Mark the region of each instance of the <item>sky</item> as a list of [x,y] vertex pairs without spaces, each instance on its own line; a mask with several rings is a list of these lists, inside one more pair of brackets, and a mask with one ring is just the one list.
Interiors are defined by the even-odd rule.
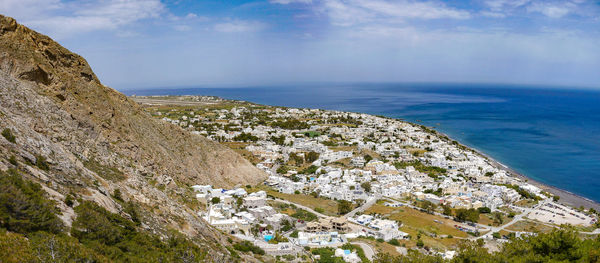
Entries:
[[252,1],[170,0],[0,0],[0,13],[15,18],[19,22],[51,37],[69,49],[85,57],[104,84],[120,90],[166,87],[197,86],[201,87],[276,85],[322,82],[442,82],[465,83],[502,83],[596,88],[600,89],[600,0],[483,0],[449,1],[427,0],[256,0]]

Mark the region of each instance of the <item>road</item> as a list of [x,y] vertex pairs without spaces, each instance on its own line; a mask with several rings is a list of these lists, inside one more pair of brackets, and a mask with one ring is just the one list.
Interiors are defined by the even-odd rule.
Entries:
[[374,258],[375,253],[374,249],[368,244],[361,242],[351,242],[351,244],[360,246],[363,250],[365,254],[366,257],[371,261],[373,261],[373,256]]
[[491,227],[490,231],[484,235],[475,238],[473,239],[489,238],[491,237],[493,233],[503,230],[508,227],[523,219],[526,216],[534,210],[540,207],[549,202],[549,198],[545,200],[541,201],[535,206],[530,208],[516,207],[521,210],[523,212],[519,214],[514,217],[509,223],[499,226],[495,227]]

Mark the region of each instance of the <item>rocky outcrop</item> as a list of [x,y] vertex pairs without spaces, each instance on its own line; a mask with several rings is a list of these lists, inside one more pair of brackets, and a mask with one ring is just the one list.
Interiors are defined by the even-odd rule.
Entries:
[[[121,212],[121,207],[109,195],[119,188],[126,200],[132,200],[148,211],[144,226],[155,232],[173,228],[209,243],[221,238],[199,218],[185,201],[189,197],[188,186],[195,184],[211,184],[224,187],[240,184],[255,184],[265,179],[265,174],[232,150],[198,135],[192,134],[176,126],[161,122],[152,118],[135,103],[122,94],[102,84],[84,59],[61,46],[48,37],[16,23],[12,18],[0,16],[0,130],[10,129],[17,139],[13,143],[0,136],[0,169],[17,168],[52,190],[52,198],[61,199],[67,192],[75,192],[81,197],[93,200],[113,212]],[[63,207],[66,214],[72,214],[68,207]]]

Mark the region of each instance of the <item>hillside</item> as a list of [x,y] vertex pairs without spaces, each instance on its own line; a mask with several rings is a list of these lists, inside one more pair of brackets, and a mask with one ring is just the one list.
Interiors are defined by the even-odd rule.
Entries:
[[12,18],[0,16],[0,128],[4,136],[0,137],[0,171],[17,174],[28,180],[41,183],[46,193],[57,205],[61,219],[68,229],[76,218],[74,209],[64,202],[68,195],[73,196],[76,204],[91,200],[110,212],[131,218],[131,213],[125,213],[126,204],[133,204],[140,215],[141,227],[164,237],[169,230],[178,230],[197,242],[220,252],[209,254],[214,261],[227,256],[228,252],[217,245],[224,242],[220,236],[196,216],[194,210],[198,206],[188,189],[192,184],[208,184],[225,187],[241,184],[254,184],[264,179],[265,175],[241,156],[225,147],[175,126],[153,119],[135,103],[122,94],[102,84],[82,57],[69,51],[48,37],[18,24]]

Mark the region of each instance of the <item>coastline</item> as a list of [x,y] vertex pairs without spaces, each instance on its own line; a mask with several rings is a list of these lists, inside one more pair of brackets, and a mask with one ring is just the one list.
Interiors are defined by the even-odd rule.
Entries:
[[[505,171],[511,175],[533,185],[538,187],[544,191],[548,192],[552,194],[560,197],[558,203],[564,204],[576,208],[583,206],[587,209],[592,208],[600,212],[600,203],[595,201],[573,193],[559,188],[542,183],[524,175],[520,173],[506,165],[496,160],[490,156],[479,150],[465,145],[461,144],[462,145],[482,156],[489,160],[492,165],[497,168]],[[441,134],[449,138],[453,138],[446,134],[434,129],[436,132]]]
[[[576,208],[583,206],[588,209],[593,208],[598,211],[600,211],[600,203],[595,201],[573,193],[559,188],[542,183],[524,175],[511,168],[508,166],[501,163],[485,153],[475,148],[463,144],[459,142],[459,144],[469,149],[483,157],[489,160],[491,165],[497,168],[505,171],[510,175],[520,179],[538,187],[544,191],[560,197],[559,203],[571,206]],[[422,124],[409,121],[405,119],[383,116],[382,117],[388,118],[408,123],[417,126],[422,126]],[[434,127],[427,127],[439,134],[454,140],[452,137],[438,130]],[[260,104],[244,100],[234,100],[232,101],[243,101],[252,104],[276,107],[286,107],[284,106],[280,106],[264,104]],[[204,96],[202,95],[164,95],[167,96]],[[226,100],[232,100],[218,96],[213,96]],[[166,101],[154,101],[157,103],[166,103]],[[360,112],[354,112],[357,113],[366,114],[376,116],[376,115]],[[203,102],[194,102],[190,104],[196,105],[196,103],[201,104]],[[176,104],[184,103],[181,101]],[[352,111],[344,111],[348,113]],[[140,98],[136,98],[135,99],[140,100]],[[326,108],[321,110],[327,110]]]

